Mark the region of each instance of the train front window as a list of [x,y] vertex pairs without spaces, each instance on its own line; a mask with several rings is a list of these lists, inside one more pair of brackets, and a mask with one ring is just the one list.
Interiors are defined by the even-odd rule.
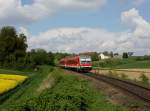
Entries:
[[83,64],[90,64],[91,62],[91,58],[87,56],[80,56],[80,63]]
[[81,64],[90,64],[92,62],[90,61],[81,61]]
[[79,61],[81,62],[79,63],[84,64],[90,64],[92,62],[89,60],[85,60],[87,59],[83,60],[83,59]]

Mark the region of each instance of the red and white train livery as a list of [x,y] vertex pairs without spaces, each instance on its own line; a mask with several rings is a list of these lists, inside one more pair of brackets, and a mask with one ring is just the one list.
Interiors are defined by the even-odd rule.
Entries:
[[60,61],[59,65],[64,68],[68,68],[77,70],[78,71],[90,71],[92,68],[92,63],[91,58],[92,57],[83,55],[80,55],[76,56],[72,56],[66,57],[60,60]]

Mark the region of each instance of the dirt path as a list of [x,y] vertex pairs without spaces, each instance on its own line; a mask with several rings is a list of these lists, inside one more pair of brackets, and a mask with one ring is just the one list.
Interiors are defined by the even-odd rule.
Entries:
[[74,72],[66,71],[67,74],[74,74],[79,75],[79,76],[88,80],[91,81],[93,87],[94,87],[98,90],[102,92],[108,97],[109,101],[113,103],[115,105],[124,106],[122,107],[126,107],[130,110],[128,111],[150,111],[150,103],[147,103],[141,100],[135,96],[127,92],[120,89],[118,89],[118,88],[104,82],[100,81],[97,80],[89,77],[85,75],[81,75],[78,73]]

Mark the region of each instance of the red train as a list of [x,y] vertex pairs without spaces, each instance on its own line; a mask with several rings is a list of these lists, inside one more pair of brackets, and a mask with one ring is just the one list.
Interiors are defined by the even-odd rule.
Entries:
[[83,55],[79,55],[77,56],[72,56],[66,57],[60,60],[59,65],[64,68],[74,69],[74,70],[87,72],[91,70],[92,68],[92,63],[91,58],[92,57]]

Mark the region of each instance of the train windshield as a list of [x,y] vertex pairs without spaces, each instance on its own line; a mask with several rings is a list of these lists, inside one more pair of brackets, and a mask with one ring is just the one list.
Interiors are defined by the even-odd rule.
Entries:
[[83,64],[91,64],[91,58],[88,56],[80,56],[80,63]]

